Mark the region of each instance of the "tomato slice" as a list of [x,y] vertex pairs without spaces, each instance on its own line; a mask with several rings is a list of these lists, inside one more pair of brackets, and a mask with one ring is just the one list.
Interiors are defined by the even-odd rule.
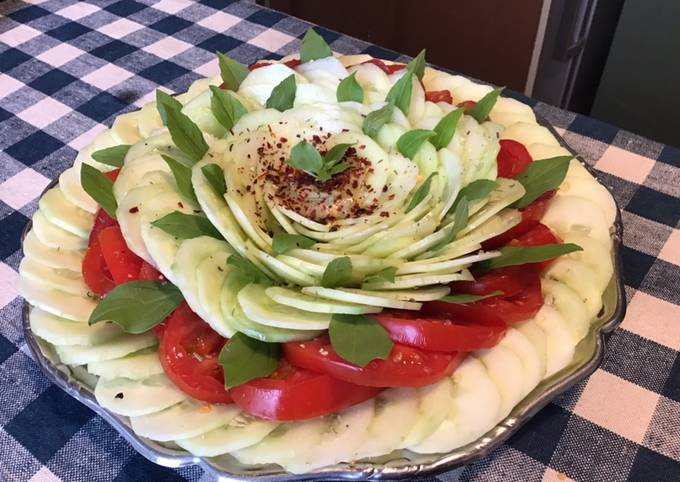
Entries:
[[[257,62],[248,66],[248,69],[251,71],[255,70],[259,68],[267,66],[272,64],[274,62],[268,62]],[[301,61],[298,59],[291,59],[283,63],[290,68],[293,69],[301,64]],[[219,87],[223,89],[223,84]]]
[[548,191],[534,201],[521,212],[521,219],[520,223],[507,231],[482,243],[483,248],[486,250],[496,249],[507,244],[514,239],[522,235],[530,230],[539,223],[547,210],[550,201],[556,191]]
[[111,226],[102,230],[99,234],[98,238],[105,261],[115,283],[120,284],[137,280],[139,275],[142,259],[132,252],[128,247],[119,226]]
[[453,99],[450,91],[446,90],[441,90],[437,91],[426,91],[425,96],[426,101],[435,102],[433,103],[441,102],[445,102],[453,105]]
[[199,400],[211,403],[231,403],[231,396],[224,386],[224,375],[218,360],[220,351],[227,340],[219,335],[214,331],[190,309],[186,303],[182,303],[165,322],[165,328],[162,334],[159,348],[160,360],[166,374],[177,387],[189,395]]
[[89,237],[88,241],[88,245],[92,244],[94,240],[98,238],[100,232],[105,228],[118,225],[117,221],[109,216],[104,210],[100,208],[97,212],[95,218],[94,224]]
[[480,295],[481,296],[490,294],[499,291],[503,293],[503,297],[509,297],[519,294],[524,288],[526,284],[525,277],[533,274],[527,272],[523,266],[508,266],[510,267],[499,268],[475,277],[473,281],[456,281],[449,284],[453,293],[460,294]]
[[463,101],[457,104],[457,107],[460,107],[464,109],[466,113],[467,113],[475,107],[477,103],[475,101],[469,100],[467,101]]
[[526,147],[522,144],[516,141],[508,139],[499,140],[500,148],[497,158],[498,177],[515,178],[526,170],[533,160]]
[[382,389],[356,385],[336,379],[326,374],[318,373],[295,367],[282,358],[279,368],[272,376],[253,380],[230,390],[234,402],[247,413],[269,420],[290,421],[309,419],[335,412],[375,397]]
[[384,360],[373,360],[365,368],[355,365],[339,357],[334,351],[328,338],[324,336],[311,341],[301,342],[292,342],[284,344],[284,354],[287,360],[295,366],[320,373],[326,373],[337,379],[358,385],[377,387],[420,387],[429,385],[452,373],[462,360],[465,354],[432,352],[396,343],[388,358]]
[[116,284],[113,279],[108,269],[101,247],[96,237],[89,245],[82,262],[81,271],[86,285],[93,293],[101,297],[114,288]]
[[421,313],[403,310],[384,312],[373,316],[388,332],[393,341],[427,350],[446,352],[471,351],[495,346],[505,333],[506,325],[499,317],[488,317],[474,322],[470,322],[442,313],[436,316],[425,316]]
[[379,59],[374,58],[361,63],[362,64],[372,64],[380,68],[385,74],[390,75],[398,71],[403,70],[407,66],[404,64],[387,64]]
[[162,282],[167,281],[163,274],[158,271],[155,267],[145,261],[142,260],[141,265],[139,272],[138,279],[145,281],[155,281]]

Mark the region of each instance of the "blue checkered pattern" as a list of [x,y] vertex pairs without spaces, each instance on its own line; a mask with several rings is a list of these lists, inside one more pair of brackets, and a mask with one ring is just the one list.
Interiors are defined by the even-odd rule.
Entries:
[[[207,479],[197,467],[173,470],[157,466],[143,459],[104,421],[48,382],[29,356],[20,329],[21,301],[14,288],[21,254],[19,235],[36,208],[37,197],[46,184],[72,163],[78,151],[119,114],[140,107],[159,85],[169,91],[183,91],[197,78],[218,73],[213,54],[218,49],[246,64],[262,58],[277,58],[296,50],[308,24],[248,2],[164,0],[159,2],[129,0],[76,2],[72,0],[23,1],[11,0],[0,3],[0,479],[11,481],[163,481]],[[624,264],[630,312],[621,327],[611,337],[604,365],[594,375],[544,409],[508,443],[483,460],[462,469],[422,480],[581,480],[680,481],[680,290],[680,231],[680,150],[647,140],[588,118],[534,102],[536,111],[563,132],[564,138],[598,170],[624,210],[625,235]],[[389,59],[401,59],[396,53],[322,28],[318,30],[337,52],[366,53]]]

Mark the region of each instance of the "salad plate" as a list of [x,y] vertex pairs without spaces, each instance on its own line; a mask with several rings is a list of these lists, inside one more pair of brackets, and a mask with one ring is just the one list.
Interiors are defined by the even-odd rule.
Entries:
[[[47,297],[43,296],[42,288],[34,286],[37,274],[42,273],[36,266],[32,265],[35,254],[28,253],[27,257],[32,259],[24,265],[23,277],[30,281],[24,285],[23,291],[20,289],[25,298],[28,298],[31,303],[27,302],[24,304],[23,328],[26,340],[35,359],[50,379],[62,389],[106,419],[123,437],[125,437],[141,455],[160,465],[169,467],[180,467],[180,466],[199,464],[206,472],[226,480],[277,480],[277,481],[286,481],[286,480],[395,479],[395,478],[409,478],[417,475],[428,475],[428,474],[440,473],[473,462],[485,456],[505,441],[543,407],[578,382],[584,380],[598,367],[604,354],[606,334],[612,331],[623,319],[626,307],[625,295],[623,290],[623,282],[621,273],[620,244],[621,244],[622,226],[619,211],[613,200],[606,200],[612,206],[611,212],[615,218],[610,227],[604,226],[604,235],[598,234],[600,241],[605,235],[610,243],[611,270],[613,273],[608,283],[600,283],[604,288],[601,305],[598,299],[596,302],[590,300],[591,306],[588,309],[595,307],[592,318],[594,317],[579,339],[575,342],[575,346],[568,351],[568,358],[565,358],[559,365],[554,366],[552,372],[549,371],[548,375],[536,378],[536,383],[524,382],[520,379],[519,382],[526,385],[523,395],[507,407],[501,420],[493,424],[491,428],[475,435],[473,439],[465,439],[463,443],[451,450],[439,451],[436,448],[442,446],[435,441],[429,445],[421,443],[424,441],[421,438],[420,441],[412,445],[419,450],[398,449],[386,453],[378,451],[377,453],[368,452],[372,455],[367,457],[359,457],[358,459],[349,462],[331,463],[326,466],[318,467],[312,462],[310,466],[301,463],[297,465],[290,464],[288,471],[275,463],[266,463],[261,460],[262,454],[256,450],[249,452],[249,447],[246,447],[246,450],[236,450],[236,456],[228,453],[215,454],[211,456],[198,456],[189,451],[206,451],[202,440],[197,440],[193,435],[188,435],[176,443],[173,438],[157,434],[163,431],[156,426],[152,430],[147,427],[148,433],[154,435],[146,437],[138,433],[145,433],[142,422],[149,424],[149,415],[159,411],[168,410],[167,406],[156,406],[159,403],[158,400],[163,396],[155,396],[153,400],[146,402],[148,406],[129,406],[111,410],[112,407],[123,407],[123,402],[120,405],[116,405],[116,399],[123,399],[123,393],[127,388],[121,388],[121,385],[107,388],[106,383],[100,383],[100,379],[96,376],[106,372],[109,378],[106,379],[121,380],[111,376],[110,367],[105,367],[106,363],[100,363],[98,366],[95,360],[90,359],[84,354],[85,351],[79,352],[79,345],[72,343],[65,348],[66,345],[55,346],[45,340],[44,334],[34,332],[36,325],[40,330],[45,330],[46,325],[41,323],[37,324],[35,315],[32,321],[31,311],[33,308],[32,305],[37,305],[40,310],[49,310],[47,318],[54,318],[53,316],[62,316],[62,313],[55,313],[49,300],[46,302]],[[281,310],[279,305],[274,303],[274,309],[279,309],[275,317],[264,309],[270,306],[265,301],[266,296],[256,298],[260,293],[271,293],[271,298],[275,299],[277,303],[280,299],[282,303],[292,297],[297,302],[299,301],[302,310],[305,306],[311,306],[316,303],[314,306],[318,306],[323,299],[323,306],[341,307],[343,309],[359,310],[355,301],[363,299],[358,296],[375,296],[376,291],[387,283],[395,283],[394,271],[391,275],[393,281],[375,280],[362,284],[362,289],[355,289],[352,291],[350,289],[329,289],[329,288],[314,287],[314,277],[302,271],[282,269],[279,271],[276,270],[280,268],[276,261],[271,259],[272,257],[265,254],[252,260],[264,263],[256,266],[262,266],[263,272],[274,270],[273,279],[279,275],[288,280],[288,286],[292,286],[294,289],[299,289],[300,284],[302,286],[302,294],[292,295],[289,293],[294,290],[290,288],[279,288],[277,291],[271,288],[263,289],[261,291],[253,290],[253,295],[241,295],[246,288],[241,288],[239,293],[238,300],[243,305],[248,317],[260,322],[269,322],[273,316],[278,324],[274,330],[266,330],[264,336],[288,336],[287,340],[305,340],[313,338],[323,325],[324,317],[310,315],[310,319],[304,321],[310,324],[305,325],[305,333],[310,333],[307,338],[290,338],[290,329],[298,329],[299,320],[288,321],[286,310]],[[269,66],[271,76],[277,77],[281,83],[273,89],[270,87],[264,95],[261,80],[259,85],[255,82],[254,85],[248,84],[250,90],[242,85],[238,95],[243,95],[243,97],[234,96],[234,98],[240,99],[244,105],[239,104],[241,109],[256,111],[253,105],[264,105],[282,112],[292,108],[292,103],[288,107],[276,108],[276,100],[267,99],[267,96],[275,97],[274,92],[290,78],[282,76],[281,72],[276,71],[277,68],[285,74],[295,68],[300,74],[307,77],[297,81],[310,81],[310,84],[317,84],[300,92],[301,97],[303,94],[312,100],[309,103],[319,102],[325,95],[323,89],[325,89],[329,83],[332,85],[327,71],[316,72],[307,65],[314,65],[314,62],[324,62],[326,60],[322,55],[305,62],[297,58],[282,59],[281,63],[268,62],[251,66],[251,73],[260,71],[259,75],[262,77]],[[121,219],[121,214],[126,214],[121,211],[126,196],[129,197],[127,193],[119,196],[118,209],[120,222],[130,249],[146,260],[153,261],[154,264],[165,277],[182,288],[182,293],[186,297],[192,310],[208,321],[214,318],[211,312],[209,299],[203,304],[200,296],[192,296],[192,285],[187,285],[181,272],[164,271],[164,267],[172,265],[173,267],[182,263],[174,262],[174,265],[161,259],[168,252],[165,242],[156,237],[158,235],[150,235],[154,231],[142,231],[141,237],[131,227],[134,223]],[[282,223],[283,226],[297,226],[297,232],[311,236],[318,236],[314,239],[332,239],[333,230],[324,230],[322,225],[317,232],[313,228],[320,226],[320,223],[310,222],[297,212],[289,212],[283,209],[291,208],[291,204],[279,206],[281,210],[278,214],[280,215],[282,211],[286,216],[276,216],[276,219]],[[256,227],[254,229],[249,222],[242,219],[238,215],[243,205],[239,205],[233,194],[233,192],[238,192],[238,183],[228,189],[234,189],[224,194],[227,205],[245,231],[257,245],[263,239],[266,241],[267,236],[259,233]],[[340,69],[347,75],[346,66],[348,71],[357,66],[355,64],[371,63],[373,66],[381,66],[386,68],[386,72],[390,71],[389,64],[379,60],[362,58],[349,60],[345,58],[342,66],[339,61],[326,62],[328,64],[333,64],[329,67],[331,73],[335,74]],[[48,223],[39,216],[34,218],[34,223],[29,223],[24,234],[26,251],[36,252],[35,240],[29,237],[36,236],[33,233],[34,230],[38,232],[40,238],[40,234],[44,234]],[[75,193],[79,192],[68,184],[71,172],[67,171],[60,178],[60,184],[64,192],[64,199],[81,201],[85,207],[96,209],[98,204],[92,202],[92,200],[80,198]],[[150,335],[122,335],[130,338],[124,338],[138,344],[135,350],[130,349],[119,356],[124,356],[132,352],[141,354],[143,358],[155,343],[149,341]],[[202,129],[204,124],[209,126],[208,130],[221,131],[225,135],[225,128],[216,124],[214,118],[204,112],[194,111],[189,115]],[[562,152],[572,152],[574,159],[578,159],[578,157],[559,136],[556,131],[539,117],[535,117],[536,126],[541,126],[541,129],[546,129],[545,131],[540,131],[540,136],[552,135],[559,142]],[[91,228],[91,223],[81,225],[82,219],[70,218],[65,221],[66,231],[79,233],[82,228],[83,234],[80,239],[85,239]],[[475,84],[483,92],[480,95],[472,94],[472,103],[485,104],[485,98],[495,96],[494,100],[491,101],[490,112],[499,93],[485,86]],[[174,387],[155,386],[154,390],[159,389],[150,393],[167,395],[169,398],[175,397],[178,403],[188,403],[181,401],[186,399],[186,394],[183,394]],[[439,85],[443,82],[462,82],[462,78],[450,76],[438,82],[436,76],[439,74],[433,69],[425,70],[425,78],[429,75],[430,77],[424,84]],[[189,158],[195,146],[184,143],[182,140],[179,140],[172,136],[172,142],[178,146],[182,145],[186,147],[180,149],[183,153],[178,153],[178,149],[174,148],[174,151],[163,151],[172,152],[174,156],[182,156],[187,154]],[[324,178],[320,170],[312,170],[311,172],[308,164],[304,164],[304,171],[309,175],[312,171],[318,182],[326,182],[348,168],[338,168],[337,173],[326,174],[328,176],[325,181],[320,180]],[[172,112],[172,100],[162,100],[160,97],[158,103],[170,107],[163,107],[168,110],[164,114],[163,109],[158,109],[162,118],[165,115],[165,122],[172,124],[172,116],[177,114]],[[359,81],[356,85],[349,86],[355,89],[354,93],[346,94],[352,96],[356,94],[356,87],[365,88],[368,91],[370,82],[367,80],[368,75],[360,71],[356,77]],[[51,208],[62,200],[56,195],[41,204],[41,209],[46,214],[46,218],[51,216]],[[403,143],[396,142],[403,156],[400,161],[404,167],[406,158],[416,158],[413,150]],[[420,187],[418,190],[420,192],[424,184],[430,189],[429,180],[438,173],[430,171],[430,177],[423,176],[422,173],[417,177],[413,173],[414,184],[417,183]],[[454,276],[449,275],[448,277],[442,279],[441,283],[449,283],[450,281],[470,279],[466,273],[465,266],[460,273],[457,272]],[[590,173],[585,175],[594,177],[594,172],[584,162],[571,160],[572,163],[580,162],[580,167],[570,163],[571,169],[581,169],[584,173]],[[408,74],[417,75],[418,67],[411,63],[409,66],[396,66],[391,74],[394,74],[397,70],[404,70]],[[241,330],[231,330],[231,326],[228,329],[231,330],[228,334],[221,331],[225,328],[218,323],[213,328],[224,337],[231,337],[234,332],[243,331],[247,333],[249,325]],[[446,186],[438,191],[443,199],[450,198],[450,204],[444,210],[451,208],[451,205],[454,205],[455,192],[447,194]],[[396,278],[399,283],[411,283],[411,282],[423,283],[426,284],[435,284],[422,282],[422,279],[402,275]],[[207,212],[209,220],[218,226],[219,216],[209,211],[210,205],[206,206],[201,202],[200,207]],[[126,122],[126,115],[119,117],[113,128],[118,129],[116,132],[119,137],[126,132],[120,125]],[[155,174],[162,170],[152,172],[156,177],[148,177],[154,180],[150,183],[154,190],[153,183],[161,184],[166,181],[167,175]],[[187,256],[204,248],[198,244],[209,245],[211,241],[206,240],[202,243],[198,243],[185,250]],[[419,207],[408,194],[411,189],[415,191],[415,185],[405,191],[404,200],[412,199],[406,211],[407,213],[412,209]],[[131,149],[137,149],[142,152],[142,157],[144,156],[144,149],[148,145],[146,143],[142,146],[134,143],[139,142],[137,137],[128,142],[120,142],[120,144],[135,144]],[[227,149],[230,153],[233,146],[236,152],[242,152],[244,157],[249,151],[243,147],[249,140],[240,144],[234,144]],[[251,133],[257,130],[257,124],[250,130],[250,127],[240,127],[240,134],[254,139]],[[352,143],[354,137],[344,146],[344,150],[333,166],[344,163],[338,163],[353,145],[359,142]],[[71,296],[80,290],[80,284],[70,282],[66,289],[70,290],[66,296]],[[128,155],[125,159],[125,169],[131,172],[135,166],[135,159]],[[331,295],[336,296],[338,292],[345,296],[349,293],[352,295],[349,302],[327,297]],[[280,126],[286,124],[287,121],[275,116],[269,121],[269,125],[275,125],[278,122]],[[92,311],[92,316],[98,312],[90,307],[89,301],[81,303],[84,307],[83,310],[90,310],[86,311],[88,317]],[[114,185],[114,193],[129,192],[136,186],[134,184],[127,186],[128,191],[122,191],[125,188]],[[153,194],[160,199],[164,199],[164,197],[175,199],[175,197],[166,196],[167,193],[161,188]],[[335,128],[336,136],[350,135],[343,126]],[[65,243],[81,243],[70,234],[63,238]],[[51,192],[54,193],[54,188],[57,184],[56,182],[47,187],[45,197],[49,197]],[[212,91],[214,96],[219,94],[216,88],[220,81],[211,81]],[[478,351],[478,357],[490,356],[491,346],[486,351]],[[144,134],[143,137],[151,139],[154,135],[164,135],[157,131]],[[402,246],[394,249],[398,253],[408,253],[407,247]],[[391,307],[409,309],[408,301]],[[239,239],[229,243],[238,253]],[[101,328],[98,336],[107,336],[108,327]],[[69,312],[70,319],[79,319],[80,313]],[[230,78],[228,73],[223,72],[222,80],[228,84]],[[190,213],[190,210],[186,210],[181,201],[176,203],[184,213]],[[137,205],[130,205],[129,214],[137,213]],[[600,184],[596,191],[598,196],[603,196],[602,192],[606,192]],[[507,120],[501,114],[490,120],[497,119],[501,123]],[[130,183],[131,176],[122,176],[123,181],[121,184]],[[172,173],[176,176],[177,184],[181,190],[179,179],[175,169],[172,169]],[[421,196],[420,202],[424,199],[429,199],[428,196],[433,197],[426,192]],[[476,129],[476,123],[470,124],[475,121],[466,120],[473,130]],[[432,210],[441,209],[441,204],[432,204]],[[171,254],[179,259],[181,255],[181,245],[178,252],[175,247],[177,254]],[[197,194],[199,186],[196,185],[195,174],[191,176],[191,181],[197,187]],[[208,85],[204,82],[201,87],[209,94]],[[341,415],[350,409],[346,409],[347,405],[339,409]],[[212,405],[213,408],[208,407],[208,410],[221,410],[218,405]],[[135,328],[136,331],[128,331],[128,333],[142,333],[144,330]],[[482,262],[488,259],[493,259],[490,255],[478,259]],[[314,45],[317,52],[324,49],[318,46],[318,42]],[[155,365],[152,364],[148,365],[152,375]],[[495,163],[491,177],[496,178]],[[367,311],[363,307],[361,313],[374,313],[375,311]],[[308,212],[310,218],[314,218],[315,211]],[[259,303],[251,303],[249,300],[257,299],[261,301]],[[368,129],[364,123],[364,134],[372,130]],[[105,361],[116,358],[114,355],[104,359]],[[521,189],[522,192],[513,201],[520,198],[525,191]],[[150,411],[143,412],[139,410],[149,410],[148,406],[154,406]],[[207,152],[203,151],[200,156],[197,156],[199,160]],[[398,83],[398,76],[392,81],[394,84]],[[465,184],[468,184],[475,180],[469,178]],[[595,272],[596,275],[602,274],[608,276],[608,273]],[[165,160],[171,168],[173,167],[172,162]],[[286,96],[282,94],[283,87],[279,93],[283,99]],[[149,257],[149,254],[146,250],[147,248],[154,255]],[[220,109],[213,104],[212,108],[214,113],[215,109]],[[292,198],[289,192],[287,195],[289,202]],[[571,226],[575,225],[577,230],[581,228],[573,222]],[[513,124],[507,121],[511,131]],[[503,130],[499,127],[499,133],[496,134],[498,137]],[[304,341],[298,345],[304,349]],[[510,201],[500,208],[508,207]],[[399,98],[394,102],[399,107]],[[190,105],[192,101],[188,99],[186,105]],[[202,211],[196,208],[195,213],[200,213]],[[185,238],[184,244],[192,239]],[[383,192],[389,192],[386,185]],[[215,114],[215,118],[220,120],[220,116]],[[413,143],[415,135],[409,139]],[[482,173],[482,178],[490,175]],[[436,427],[428,431],[432,434]],[[345,118],[336,121],[340,124]],[[487,363],[493,363],[492,360],[485,360]],[[542,374],[547,371],[544,365]],[[107,348],[108,350],[115,350],[119,348]],[[472,109],[470,106],[459,108]],[[400,134],[402,139],[407,133]],[[307,134],[311,140],[314,136]],[[302,206],[302,209],[307,209],[308,206]],[[246,286],[257,285],[257,282]],[[467,90],[477,92],[473,88]],[[417,192],[413,198],[419,197]],[[254,243],[246,244],[246,248]],[[410,301],[418,301],[409,297]],[[258,414],[264,418],[272,418]],[[268,441],[266,434],[262,436]],[[468,101],[467,97],[460,100]],[[396,128],[396,132],[400,133],[399,128]],[[112,146],[108,145],[102,147],[109,148]],[[262,151],[258,150],[259,155],[262,155]],[[373,359],[380,358],[377,354]],[[296,106],[296,109],[302,109],[300,106]],[[68,260],[68,264],[71,265],[72,261]],[[139,130],[141,134],[141,120]],[[235,122],[232,126],[236,130]],[[374,134],[378,138],[377,130]],[[167,142],[167,135],[163,142]],[[106,408],[102,404],[110,405]],[[373,417],[373,412],[371,408],[371,417]],[[315,49],[308,50],[307,54]],[[225,239],[229,240],[228,233]],[[577,236],[573,239],[582,239]],[[59,269],[64,269],[63,266],[59,266]],[[221,271],[223,270],[218,266],[217,269]],[[317,41],[312,39],[310,43]],[[140,115],[144,115],[144,109]],[[517,124],[523,124],[523,122],[517,122]],[[138,132],[135,124],[135,132]],[[205,159],[199,162],[205,163]],[[423,168],[427,174],[427,168]],[[295,209],[289,209],[289,211],[295,211]],[[251,219],[255,211],[252,211]],[[146,247],[142,241],[146,241]],[[574,268],[578,272],[578,266]],[[331,342],[334,335],[331,334]],[[303,135],[306,131],[304,126]],[[276,207],[273,208],[272,212],[276,210]],[[290,79],[294,77],[291,73]],[[420,131],[428,130],[426,129],[420,129]],[[421,143],[427,139],[423,138]],[[85,170],[81,172],[82,177]],[[103,324],[95,326],[102,327]],[[94,369],[93,364],[98,367]],[[420,77],[422,78],[423,74],[421,72]],[[200,194],[199,201],[202,201]],[[43,302],[47,307],[42,306]],[[382,125],[378,126],[378,131]],[[285,144],[285,139],[281,139]],[[212,158],[211,154],[206,154]],[[162,204],[162,200],[157,202]],[[589,242],[586,238],[584,242]],[[233,254],[227,256],[237,256]],[[422,291],[417,292],[422,295]],[[61,322],[55,324],[56,327]],[[346,116],[350,119],[351,115]],[[248,249],[243,250],[247,253]],[[410,92],[408,97],[410,101]],[[316,143],[310,141],[310,144]],[[497,140],[488,142],[497,142]],[[495,152],[493,156],[495,161]],[[231,198],[229,192],[232,192]],[[544,283],[550,283],[549,280]],[[109,318],[100,318],[104,320]],[[367,111],[368,114],[373,112]],[[303,165],[298,163],[297,166]],[[461,186],[459,185],[456,192]],[[292,279],[285,277],[290,276]],[[199,313],[202,309],[204,312]],[[42,316],[41,320],[46,317]],[[122,368],[116,367],[117,370]],[[380,101],[376,105],[380,105]],[[489,139],[493,139],[493,135]],[[225,170],[229,167],[225,166]],[[404,171],[406,176],[408,173]],[[177,195],[173,192],[173,196]],[[417,258],[409,258],[409,259],[417,259]],[[584,300],[588,304],[588,300]],[[90,322],[94,321],[90,318]],[[134,387],[138,387],[133,383]],[[113,395],[107,394],[111,392]],[[234,110],[231,115],[234,115]],[[444,423],[440,420],[439,423]],[[198,450],[193,450],[198,447]],[[359,257],[353,259],[360,259]],[[160,334],[158,336],[165,336]]]

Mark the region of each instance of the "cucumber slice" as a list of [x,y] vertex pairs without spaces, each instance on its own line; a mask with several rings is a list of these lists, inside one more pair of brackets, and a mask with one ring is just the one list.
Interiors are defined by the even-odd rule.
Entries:
[[93,325],[89,325],[86,323],[68,320],[54,315],[37,307],[33,307],[30,312],[29,317],[29,321],[32,332],[37,336],[54,345],[94,345],[106,342],[122,334],[122,332],[118,326],[111,323],[101,323]]
[[543,375],[542,378],[544,378],[547,370],[547,340],[545,331],[532,319],[516,325],[516,328],[531,342],[539,357],[540,367],[540,371]]
[[401,301],[397,299],[390,299],[368,292],[361,290],[335,289],[320,287],[308,287],[302,288],[302,293],[308,295],[336,301],[353,303],[371,306],[376,306],[388,308],[418,310],[422,307],[421,303],[405,301]]
[[373,457],[389,453],[401,446],[409,433],[416,423],[418,414],[418,399],[417,390],[410,388],[402,389],[388,389],[379,394],[375,399],[375,413],[361,445],[355,450],[355,459]]
[[217,120],[213,114],[211,109],[212,93],[209,89],[199,94],[184,105],[181,111],[186,115],[203,131],[219,138],[224,137],[227,131]]
[[362,289],[369,290],[396,290],[412,288],[417,288],[426,286],[447,284],[453,281],[464,280],[472,280],[472,277],[467,269],[460,272],[448,274],[422,274],[395,276],[394,282],[383,281],[367,282],[362,285]]
[[131,145],[139,141],[141,137],[139,133],[138,126],[139,110],[118,115],[114,121],[111,130],[112,137],[120,144],[124,144]]
[[592,269],[583,263],[573,259],[563,258],[558,258],[543,275],[547,278],[560,281],[569,287],[577,293],[585,305],[588,323],[595,318],[602,306],[602,293],[599,288],[597,281],[597,276]]
[[24,240],[23,249],[25,256],[52,268],[59,269],[68,269],[72,271],[77,271],[81,269],[84,252],[79,250],[62,250],[49,247],[39,240],[33,229],[27,235]]
[[555,146],[559,146],[559,142],[548,129],[535,123],[522,122],[518,122],[509,126],[502,132],[501,139],[512,139],[522,144],[527,145],[534,143],[541,143]]
[[45,216],[50,222],[66,231],[82,238],[87,238],[94,222],[94,218],[93,214],[79,208],[66,199],[59,187],[55,187],[46,192],[39,201],[39,208]]
[[571,156],[573,154],[563,147],[559,145],[550,144],[546,144],[539,142],[535,142],[524,146],[534,160],[546,159],[561,156]]
[[124,198],[129,191],[142,185],[141,180],[147,173],[157,171],[171,173],[170,168],[160,155],[156,153],[151,153],[138,158],[131,158],[132,147],[128,152],[125,165],[121,169],[113,188],[113,192],[116,199],[119,203]]
[[405,301],[431,301],[439,299],[448,294],[451,290],[446,286],[434,286],[413,290],[401,290],[379,291],[372,291],[348,288],[344,290],[353,293],[360,293],[368,294],[372,296],[378,296],[387,299]]
[[557,310],[550,305],[544,304],[537,314],[534,320],[546,333],[546,373],[545,378],[549,377],[566,367],[572,361],[575,349],[575,345],[572,341],[572,336],[567,326],[567,322]]
[[88,239],[73,234],[55,225],[46,218],[41,210],[37,210],[32,217],[32,223],[34,235],[46,246],[57,250],[72,251],[83,250],[87,248]]
[[557,196],[551,200],[547,210],[541,221],[556,232],[559,235],[571,231],[575,231],[591,237],[599,241],[608,247],[611,246],[611,237],[609,231],[609,226],[606,222],[603,212],[595,203],[585,198],[565,195],[566,196]]
[[501,252],[495,251],[481,252],[473,255],[461,257],[446,261],[434,262],[427,260],[408,262],[400,265],[396,273],[400,275],[406,274],[427,273],[435,273],[457,271],[468,267],[473,263],[493,258],[499,256]]
[[501,402],[496,419],[499,420],[507,416],[515,405],[523,398],[524,382],[525,373],[523,364],[518,355],[512,350],[499,344],[491,349],[475,352],[475,356],[483,363],[487,370],[490,377],[497,386],[501,396]]
[[307,451],[298,453],[287,461],[285,465],[286,470],[293,473],[305,473],[314,469],[332,465],[342,462],[349,462],[355,459],[357,451],[364,441],[374,418],[374,400],[369,400],[362,403],[346,409],[328,418],[330,425],[316,444]]
[[158,112],[156,102],[149,102],[142,107],[139,113],[138,122],[138,127],[141,137],[145,139],[151,136],[154,131],[163,127],[162,121]]
[[414,425],[402,443],[399,448],[409,448],[421,443],[435,432],[447,417],[453,394],[454,386],[451,377],[447,377],[432,385],[424,387],[418,389],[418,416]]
[[487,204],[479,211],[470,217],[467,226],[459,233],[461,237],[469,233],[482,225],[491,218],[505,208],[522,197],[526,192],[522,184],[517,181],[509,179],[497,178],[497,188],[489,194]]
[[591,318],[588,313],[587,309],[578,293],[562,282],[553,280],[544,277],[541,281],[542,292],[545,302],[553,306],[563,317],[572,336],[572,342],[575,344],[585,337],[590,328],[590,322]]
[[356,314],[377,313],[383,310],[379,307],[371,307],[363,305],[328,300],[312,296],[306,295],[294,289],[281,287],[270,287],[265,290],[266,295],[280,304],[302,309],[302,310],[320,313],[333,313]]
[[201,261],[196,270],[196,282],[199,301],[206,314],[205,320],[216,332],[225,337],[229,338],[235,333],[235,329],[229,325],[222,315],[220,300],[220,294],[224,283],[231,268],[226,264],[231,251],[224,242],[224,247],[220,251],[215,251],[206,258]]
[[597,276],[599,291],[603,292],[609,283],[613,274],[613,263],[611,254],[606,246],[597,240],[578,232],[568,232],[561,235],[563,242],[568,243],[574,243],[580,246],[583,250],[570,253],[564,256],[567,258],[579,261],[590,267]]
[[136,335],[124,334],[112,340],[97,345],[89,346],[81,345],[55,346],[55,349],[62,362],[69,365],[85,365],[94,362],[120,358],[137,351],[157,345],[157,338],[151,332],[146,334]]
[[309,312],[280,304],[268,297],[264,286],[251,283],[238,292],[237,299],[246,316],[256,322],[264,325],[295,330],[322,330],[327,329],[331,320],[331,316],[327,314]]
[[76,321],[87,321],[97,304],[97,302],[89,298],[81,296],[69,294],[63,291],[55,289],[23,276],[19,276],[18,289],[19,294],[31,304],[57,316]]
[[557,196],[564,196],[562,195],[581,197],[589,200],[595,203],[602,211],[604,215],[606,226],[612,226],[616,218],[617,210],[614,199],[606,188],[592,177],[587,178],[583,177],[570,177],[568,176],[560,186],[557,192]]
[[514,328],[509,328],[498,346],[507,347],[517,355],[522,363],[524,376],[523,379],[523,387],[521,399],[523,398],[533,390],[543,378],[545,374],[544,366],[538,352],[529,339],[518,330]]
[[60,290],[72,295],[87,296],[89,292],[89,288],[85,284],[82,275],[79,271],[73,271],[65,269],[55,269],[44,265],[30,258],[26,257],[21,260],[19,268],[20,275],[46,287]]
[[226,405],[210,404],[190,399],[186,399],[180,403],[161,411],[137,417],[131,417],[130,421],[133,429],[138,435],[157,441],[164,442],[195,437],[215,429],[230,422],[241,410],[234,405]]
[[94,394],[99,405],[117,414],[125,416],[140,416],[154,413],[172,406],[186,399],[187,395],[175,387],[165,374],[159,374],[140,380],[131,380],[126,378],[100,379],[95,387]]
[[242,411],[227,424],[192,438],[180,439],[175,441],[179,446],[197,456],[212,457],[242,449],[257,444],[277,427],[278,423],[256,418]]
[[87,366],[87,371],[104,379],[124,378],[132,380],[140,380],[155,375],[165,373],[159,359],[159,353],[155,350],[149,351],[144,349],[143,351],[131,354],[121,358],[110,360],[89,363]]
[[[274,273],[290,283],[301,286],[311,286],[318,283],[319,281],[318,277],[311,276],[287,264],[259,249],[254,246],[252,246],[250,251],[262,264],[266,266]],[[250,242],[246,242],[247,247]]]
[[80,182],[78,169],[77,171],[75,167],[71,167],[64,171],[59,177],[59,186],[67,200],[78,207],[93,214],[96,213],[99,207],[96,201],[89,196],[83,189]]
[[444,453],[474,441],[491,429],[499,420],[498,415],[501,404],[501,397],[497,387],[490,377],[483,363],[473,356],[468,356],[464,362],[458,367],[452,376],[454,387],[451,402],[447,417],[437,429],[426,439],[418,445],[410,446],[409,450],[419,453]]

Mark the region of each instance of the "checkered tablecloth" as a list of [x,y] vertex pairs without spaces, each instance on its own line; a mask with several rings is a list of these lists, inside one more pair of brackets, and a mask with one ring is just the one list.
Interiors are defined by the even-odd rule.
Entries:
[[[21,255],[19,235],[35,209],[40,191],[74,160],[76,153],[119,113],[140,107],[160,85],[170,91],[183,91],[198,77],[218,74],[214,54],[217,49],[245,63],[294,52],[308,25],[299,20],[248,3],[213,0],[111,1],[29,0],[0,2],[0,479],[10,481],[145,481],[200,480],[207,477],[196,467],[174,470],[158,467],[142,458],[103,420],[48,382],[29,356],[20,328],[21,300],[16,293],[17,270]],[[622,207],[625,230],[624,267],[629,310],[623,324],[609,339],[606,360],[595,374],[544,409],[504,446],[474,465],[426,480],[563,481],[571,479],[587,481],[680,481],[680,229],[680,151],[539,102],[534,106],[599,173]],[[367,53],[390,59],[398,58],[393,52],[319,28],[334,50],[345,53]]]

